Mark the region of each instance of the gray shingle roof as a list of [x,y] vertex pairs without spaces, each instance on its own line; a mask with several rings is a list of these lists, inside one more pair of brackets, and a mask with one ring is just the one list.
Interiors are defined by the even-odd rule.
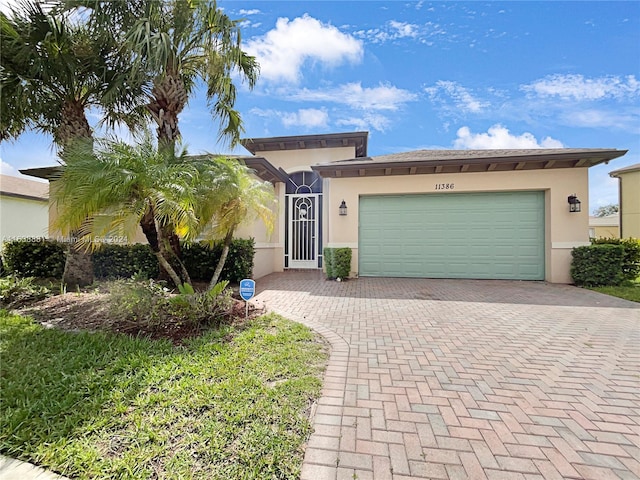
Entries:
[[0,175],[0,193],[4,195],[19,197],[30,198],[40,200],[47,200],[49,197],[49,187],[48,183],[40,182],[13,176],[5,175]]

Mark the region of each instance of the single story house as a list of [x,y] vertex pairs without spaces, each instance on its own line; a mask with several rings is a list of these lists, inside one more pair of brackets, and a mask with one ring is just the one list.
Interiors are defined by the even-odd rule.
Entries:
[[[246,139],[241,143],[253,155],[240,157],[262,179],[273,183],[278,200],[274,230],[268,233],[261,223],[243,226],[236,235],[257,240],[253,278],[288,269],[322,269],[324,247],[348,247],[352,249],[351,276],[543,280],[556,283],[570,283],[571,248],[589,244],[588,217],[588,168],[625,155],[626,149],[420,150],[372,157],[368,155],[368,132],[341,133]],[[51,175],[50,168],[22,172],[43,178]]]
[[242,145],[254,155],[243,159],[262,178],[274,183],[279,201],[278,221],[270,237],[259,227],[245,229],[242,234],[256,237],[257,251],[254,274],[255,278],[286,269],[321,269],[323,247],[350,247],[353,252],[351,276],[364,276],[544,280],[556,283],[570,283],[571,248],[589,244],[588,168],[625,155],[626,150],[602,149],[419,150],[372,157],[367,154],[368,132],[245,139]]
[[620,230],[619,226],[620,218],[618,213],[609,215],[602,217],[589,216],[589,238],[620,238]]
[[610,172],[610,176],[619,180],[620,229],[620,234],[622,238],[627,238],[631,237],[640,239],[640,163],[633,165]]
[[47,183],[6,175],[0,175],[0,247],[6,241],[27,238],[46,238],[48,234],[48,224],[49,210],[48,205],[49,187]]

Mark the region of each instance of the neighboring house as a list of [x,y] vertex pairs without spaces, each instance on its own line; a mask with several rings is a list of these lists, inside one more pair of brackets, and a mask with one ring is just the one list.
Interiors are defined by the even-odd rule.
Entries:
[[49,186],[45,183],[22,178],[5,175],[0,175],[0,238],[1,242],[24,238],[35,238],[48,237],[48,224],[49,210],[48,206]]
[[[351,276],[359,276],[544,280],[557,283],[571,283],[570,268],[572,247],[589,244],[588,168],[624,155],[626,150],[606,149],[463,150],[423,150],[373,157],[367,155],[368,132],[345,133],[246,139],[242,143],[253,155],[241,158],[261,178],[273,183],[279,201],[274,231],[269,235],[262,224],[248,225],[238,231],[237,237],[253,237],[256,241],[254,278],[289,269],[321,269],[323,247],[348,247],[353,250]],[[569,197],[574,195],[581,201],[581,212],[570,212]],[[36,176],[44,176],[43,172],[25,171]]]
[[610,176],[619,179],[620,231],[621,238],[627,238],[631,237],[640,239],[640,163],[633,165],[610,172]]
[[619,225],[620,219],[619,214],[616,214],[600,217],[589,216],[589,238],[620,238],[620,230]]

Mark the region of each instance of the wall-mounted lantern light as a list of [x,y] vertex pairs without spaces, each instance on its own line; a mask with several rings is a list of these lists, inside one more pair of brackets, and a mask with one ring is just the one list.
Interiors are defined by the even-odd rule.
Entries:
[[572,214],[573,213],[581,212],[581,201],[577,198],[576,193],[572,195],[568,196],[569,210]]
[[347,214],[347,208],[346,204],[344,200],[343,199],[339,207],[339,215],[344,216],[348,215]]

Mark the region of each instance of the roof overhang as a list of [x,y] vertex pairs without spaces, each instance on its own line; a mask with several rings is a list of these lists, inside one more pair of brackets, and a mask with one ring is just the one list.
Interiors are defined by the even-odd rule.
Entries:
[[348,147],[354,147],[356,158],[366,157],[367,153],[367,144],[368,132],[349,132],[344,133],[275,137],[242,139],[241,144],[249,151],[255,155],[261,152],[293,150],[314,149]]
[[275,184],[277,182],[286,182],[288,178],[287,173],[281,168],[277,168],[275,167],[263,157],[240,157],[240,160],[244,161],[245,165],[254,171],[257,176],[263,180],[268,181]]
[[0,196],[15,198],[19,198],[21,199],[37,201],[41,202],[46,203],[48,202],[48,198],[40,197],[32,195],[22,194],[12,192],[8,192],[0,191]]
[[59,165],[55,166],[36,168],[25,169],[19,170],[22,174],[51,181],[56,179],[60,177],[63,171],[63,167]]
[[529,170],[563,168],[588,168],[623,156],[628,150],[604,149],[538,149],[534,150],[480,150],[476,151],[456,150],[427,150],[341,161],[314,165],[310,167],[324,177],[336,178],[345,177],[381,176],[398,175],[456,173]]
[[612,177],[618,177],[622,174],[625,174],[633,172],[640,171],[640,163],[632,165],[626,167],[615,170],[608,174]]
[[[254,171],[257,176],[263,180],[273,183],[280,182],[286,182],[288,177],[286,173],[281,169],[276,168],[263,157],[236,157],[231,157],[243,162]],[[19,170],[22,174],[51,181],[61,177],[64,167],[59,165],[55,166]],[[203,157],[202,155],[193,157]]]

